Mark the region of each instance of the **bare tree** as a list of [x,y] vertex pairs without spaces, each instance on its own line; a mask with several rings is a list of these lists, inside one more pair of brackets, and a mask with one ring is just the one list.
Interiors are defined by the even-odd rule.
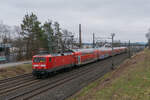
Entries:
[[3,44],[4,48],[4,55],[7,56],[10,54],[9,49],[8,47],[7,49],[7,45],[11,42],[11,35],[12,29],[10,28],[13,28],[9,26],[5,24],[4,25],[1,21],[0,26],[0,43]]
[[62,30],[63,36],[62,34],[62,39],[63,49],[68,49],[73,48],[74,43],[75,43],[74,35],[71,31],[70,33],[69,31],[65,29],[66,30]]
[[5,44],[9,42],[10,42],[10,40],[11,36],[10,36],[12,29],[11,31],[11,27],[2,23],[0,23],[0,38],[1,42]]
[[14,56],[17,56],[17,60],[22,60],[26,58],[24,58],[25,52],[25,48],[26,50],[25,45],[25,40],[22,38],[24,38],[21,34],[21,28],[18,26],[14,26],[13,34],[14,33],[15,34],[14,38],[12,42],[12,54],[13,52]]
[[146,37],[148,40],[148,46],[150,50],[150,30],[149,28],[148,33],[146,33]]

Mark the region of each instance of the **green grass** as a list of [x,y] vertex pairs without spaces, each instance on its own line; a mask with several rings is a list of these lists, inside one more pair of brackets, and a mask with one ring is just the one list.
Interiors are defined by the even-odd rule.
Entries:
[[19,65],[12,67],[1,68],[0,71],[0,79],[4,79],[7,78],[12,77],[23,74],[30,73],[32,72],[32,64],[21,64],[23,65]]
[[[97,80],[89,85],[83,89],[78,93],[69,99],[72,100],[150,100],[150,52],[149,50],[145,50],[142,54],[132,58],[133,59],[129,60],[130,64],[124,64],[129,66],[123,66],[121,67],[116,69],[115,71],[108,73],[98,80]],[[112,77],[116,70],[121,69],[122,67],[126,67],[116,78]],[[106,79],[110,79],[110,81],[103,86],[102,85]]]

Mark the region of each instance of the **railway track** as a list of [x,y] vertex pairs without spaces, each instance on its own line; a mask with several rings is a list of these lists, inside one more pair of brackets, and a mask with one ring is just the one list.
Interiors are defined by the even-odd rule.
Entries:
[[[17,78],[9,79],[5,80],[3,84],[1,82],[0,87],[0,100],[16,100],[25,99],[32,99],[33,97],[42,93],[44,93],[51,89],[55,88],[60,85],[65,84],[65,83],[76,79],[77,78],[79,78],[81,76],[94,73],[94,72],[98,69],[94,68],[98,66],[93,66],[92,65],[91,63],[92,68],[87,66],[91,66],[89,65],[86,66],[88,67],[81,67],[80,68],[70,71],[69,71],[66,73],[59,74],[53,77],[46,79],[42,80],[33,78],[34,79],[28,78],[28,75],[23,77],[24,76],[21,76]],[[12,81],[16,79],[16,80],[21,79],[21,77],[25,79],[23,82],[23,80],[15,84],[11,85],[9,85],[9,82],[16,82],[18,81]],[[101,62],[100,66],[106,66],[106,61],[102,63]],[[112,61],[110,60],[112,59],[107,59],[108,62]],[[9,86],[5,86],[6,83]],[[104,70],[105,71],[101,73],[103,73],[106,71]]]
[[[33,74],[24,74],[26,75],[17,76],[12,78],[4,79],[6,80],[1,80],[0,89],[0,93],[1,95],[11,90],[16,90],[14,89],[19,88],[19,86],[27,83],[36,79],[31,75]],[[1,82],[5,81],[4,82],[4,83]]]
[[14,77],[5,79],[4,80],[0,80],[0,85],[5,83],[12,82],[17,80],[20,81],[18,80],[23,80],[23,78],[32,77],[32,74],[30,72],[29,74],[25,74]]
[[49,80],[48,79],[46,80],[39,80],[36,82],[32,82],[31,84],[31,82],[24,84],[22,84],[18,86],[17,85],[13,87],[6,89],[8,88],[4,89],[6,90],[0,91],[0,95],[2,96],[6,96],[6,94],[9,95],[9,93],[12,94],[10,93],[18,89],[25,88],[29,88],[29,90],[25,89],[25,91],[21,92],[14,96],[14,94],[11,98],[7,98],[7,100],[10,100],[15,99],[24,95],[28,94],[32,92],[32,93],[37,90],[38,90],[47,86],[47,85],[54,84],[57,82],[64,80],[71,76],[77,75],[78,73],[86,71],[86,70],[91,71],[92,69],[95,70],[91,67],[89,68],[83,68],[80,70],[79,70],[80,68],[75,70],[73,73],[68,74],[70,72],[66,73],[63,73],[67,75],[64,75],[64,77],[58,78],[61,76],[59,75]]
[[97,69],[93,69],[91,66],[90,68],[88,68],[81,70],[78,71],[73,73],[72,74],[61,79],[57,80],[53,82],[49,82],[45,84],[43,84],[39,87],[31,90],[27,92],[21,94],[8,99],[9,100],[14,100],[18,98],[18,100],[21,99],[26,99],[24,100],[30,99],[35,96],[42,93],[47,91],[58,86],[63,84],[67,82],[77,78],[88,73],[91,73],[92,74],[94,70],[95,70]]

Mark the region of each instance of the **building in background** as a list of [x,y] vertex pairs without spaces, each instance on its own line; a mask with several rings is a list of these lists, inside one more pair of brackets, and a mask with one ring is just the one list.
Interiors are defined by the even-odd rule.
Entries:
[[4,63],[9,61],[10,59],[10,51],[11,45],[9,44],[2,44],[1,42],[0,47],[0,63]]

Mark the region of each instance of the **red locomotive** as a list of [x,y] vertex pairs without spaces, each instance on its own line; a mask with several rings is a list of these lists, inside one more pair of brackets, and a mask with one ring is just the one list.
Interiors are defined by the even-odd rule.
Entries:
[[39,76],[43,76],[47,75],[52,72],[54,72],[61,69],[74,66],[78,66],[92,62],[109,57],[113,55],[116,55],[122,53],[126,52],[127,48],[125,47],[116,47],[118,48],[114,48],[114,50],[113,54],[111,48],[102,48],[86,49],[74,49],[69,52],[60,54],[51,54],[41,55],[37,55],[33,56],[32,63],[33,75],[38,77]]

